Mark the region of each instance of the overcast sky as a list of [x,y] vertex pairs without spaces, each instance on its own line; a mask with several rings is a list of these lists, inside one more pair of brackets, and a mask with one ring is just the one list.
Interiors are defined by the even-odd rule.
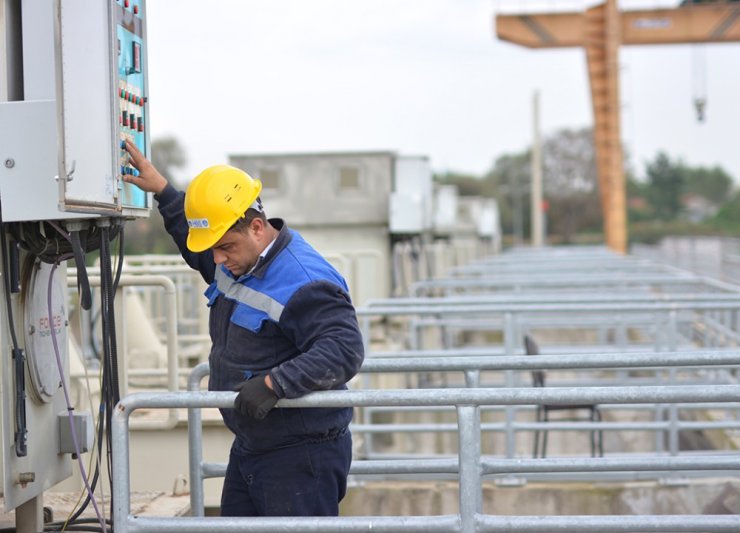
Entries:
[[[503,4],[489,0],[255,0],[149,0],[148,7],[151,138],[174,135],[188,151],[189,164],[178,177],[188,179],[206,166],[226,161],[229,153],[391,150],[407,155],[429,155],[434,170],[483,174],[501,154],[523,151],[530,145],[532,132],[532,93],[540,91],[541,129],[545,136],[563,128],[578,128],[593,125],[584,51],[579,49],[531,50],[496,40],[493,23],[496,10],[531,10],[535,3],[524,0]],[[638,176],[644,174],[644,163],[661,150],[692,165],[720,165],[740,182],[740,43],[733,44],[621,47],[622,137]],[[696,86],[706,85],[707,117],[704,123],[697,122],[693,102]],[[642,2],[635,0],[629,5],[676,5],[670,1]]]

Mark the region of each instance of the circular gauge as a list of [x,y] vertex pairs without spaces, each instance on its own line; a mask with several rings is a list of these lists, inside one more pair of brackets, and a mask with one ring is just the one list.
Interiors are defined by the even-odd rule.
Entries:
[[[61,386],[61,379],[52,334],[52,327],[63,370],[66,366],[68,344],[67,331],[66,281],[63,269],[57,269],[51,282],[52,264],[37,262],[32,267],[23,301],[25,325],[25,335],[26,357],[31,386],[29,391],[33,399],[39,402],[50,402]],[[49,307],[49,295],[51,295],[51,313]]]

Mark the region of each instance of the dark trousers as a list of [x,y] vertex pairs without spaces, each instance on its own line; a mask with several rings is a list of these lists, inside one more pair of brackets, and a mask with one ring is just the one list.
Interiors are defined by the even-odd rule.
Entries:
[[339,503],[346,493],[346,483],[352,456],[352,441],[350,431],[332,440],[305,443],[260,454],[247,454],[236,451],[232,448],[224,482],[221,501],[221,516],[337,516]]

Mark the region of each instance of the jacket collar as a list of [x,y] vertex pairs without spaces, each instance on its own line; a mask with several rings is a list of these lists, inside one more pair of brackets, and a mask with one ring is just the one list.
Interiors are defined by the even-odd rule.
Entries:
[[267,269],[276,256],[291,242],[292,236],[288,228],[283,219],[279,218],[272,218],[267,221],[278,231],[278,235],[272,246],[266,255],[258,260],[256,267],[252,270],[251,275],[259,279],[263,278]]

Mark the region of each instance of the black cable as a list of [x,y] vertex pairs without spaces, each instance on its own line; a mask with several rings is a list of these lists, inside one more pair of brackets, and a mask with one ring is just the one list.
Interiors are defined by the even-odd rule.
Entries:
[[[123,243],[119,240],[119,254],[118,269],[115,283],[111,282],[112,274],[111,263],[110,240],[111,234],[119,233],[119,238],[123,238],[123,227],[118,232],[116,227],[112,231],[106,226],[96,227],[96,231],[99,235],[100,255],[101,299],[100,311],[94,321],[100,319],[102,334],[102,354],[96,348],[96,353],[101,363],[103,372],[101,388],[101,398],[97,428],[98,439],[97,454],[98,459],[91,483],[92,491],[96,488],[101,478],[100,466],[103,454],[103,444],[105,440],[107,450],[106,465],[111,481],[112,459],[112,441],[111,426],[113,409],[120,399],[120,389],[118,375],[118,368],[113,299],[123,265]],[[91,500],[88,493],[81,507],[69,518],[68,525],[81,523],[79,518],[89,505]]]
[[103,342],[103,350],[106,367],[108,374],[112,404],[110,407],[114,406],[120,398],[118,396],[117,362],[113,353],[111,341],[115,326],[110,287],[112,275],[111,268],[109,242],[107,238],[107,228],[103,228],[103,233],[101,241],[100,256],[101,286],[101,319]]
[[[14,239],[26,250],[39,258],[42,262],[52,263],[61,255],[65,253],[73,253],[72,243],[60,235],[50,222],[40,221],[33,222],[18,222],[8,223],[9,230]],[[99,227],[93,225],[80,235],[82,247],[85,252],[90,252],[99,249],[102,233]],[[112,239],[119,232],[120,226],[113,226],[110,231]]]
[[[112,303],[109,289],[111,277],[108,232],[102,230],[100,243],[101,281],[101,305],[100,314],[102,334],[103,353],[100,359],[102,370],[101,399],[97,426],[98,438],[97,454],[98,458],[91,486],[94,491],[100,479],[100,466],[103,454],[103,444],[105,440],[107,450],[106,461],[107,470],[112,483],[111,472],[112,468],[111,441],[112,443],[111,425],[113,409],[119,398],[116,360],[111,353],[110,331],[115,327]],[[83,503],[70,519],[69,523],[78,522],[79,517],[88,506],[91,500],[89,493]],[[102,531],[98,528],[94,531]]]
[[121,226],[118,235],[118,244],[119,248],[118,253],[118,262],[116,271],[116,275],[115,279],[113,283],[113,290],[114,298],[117,291],[120,279],[122,273],[124,253],[124,232],[123,221]]
[[104,227],[105,235],[104,239],[106,244],[106,256],[102,259],[102,263],[106,264],[106,289],[108,293],[107,299],[108,305],[108,319],[109,329],[108,336],[109,348],[112,366],[115,371],[112,375],[113,379],[114,407],[120,400],[120,388],[118,368],[117,339],[115,325],[115,311],[114,304],[116,289],[112,279],[112,270],[110,246],[110,235]]
[[[87,517],[85,518],[81,518],[74,523],[79,525],[86,524],[100,524],[100,522],[97,518]],[[47,527],[51,527],[53,526],[60,527],[64,527],[65,521],[55,521],[50,523]],[[111,519],[105,519],[106,525],[111,525],[112,523]],[[66,522],[68,525],[72,522],[70,520]]]
[[[45,532],[53,532],[62,531],[66,532],[81,531],[93,531],[102,532],[102,528],[100,527],[100,523],[97,518],[81,518],[74,521],[71,519],[65,522],[59,521],[47,524],[44,529]],[[106,518],[105,522],[107,526],[112,526],[112,521]],[[106,527],[107,532],[112,532],[112,527]]]
[[80,304],[83,310],[90,310],[92,303],[92,297],[85,260],[85,253],[81,243],[79,231],[70,231],[70,241],[75,260],[77,275],[77,286],[81,297]]
[[15,405],[15,428],[14,439],[16,456],[23,457],[27,455],[27,435],[25,402],[26,398],[25,387],[25,358],[23,352],[19,347],[15,329],[13,309],[10,294],[10,268],[8,264],[8,249],[6,235],[6,225],[2,221],[2,212],[0,207],[0,245],[2,249],[2,264],[4,283],[5,301],[12,346],[12,355],[15,378],[15,388],[16,392]]
[[[79,526],[66,527],[63,531],[67,532],[86,532],[107,533],[112,533],[112,528],[106,528],[106,532],[104,532],[100,526],[93,526],[79,525]],[[50,531],[48,532],[58,531],[62,531],[61,529],[46,529],[43,531]]]
[[[111,397],[113,389],[113,380],[112,375],[114,371],[111,360],[108,338],[108,334],[110,327],[108,310],[109,306],[108,299],[108,293],[106,289],[107,280],[106,263],[104,259],[106,252],[105,243],[101,241],[100,256],[101,286],[101,309],[100,313],[102,336],[102,345],[103,351],[101,363],[103,364],[103,386],[101,391],[101,395],[105,403],[103,413],[105,421],[105,437],[107,442],[112,441],[111,428],[111,417],[113,406],[111,401]],[[111,470],[111,451],[108,447],[106,461],[109,474]]]
[[[111,263],[110,242],[110,233],[104,225],[101,229],[100,255],[101,277],[101,324],[103,332],[103,382],[104,388],[101,395],[105,398],[105,410],[107,450],[106,463],[108,470],[112,493],[112,414],[116,405],[120,400],[120,388],[119,384],[117,350],[115,328],[115,317],[113,301],[114,297]],[[111,517],[113,512],[114,503],[111,497]]]

